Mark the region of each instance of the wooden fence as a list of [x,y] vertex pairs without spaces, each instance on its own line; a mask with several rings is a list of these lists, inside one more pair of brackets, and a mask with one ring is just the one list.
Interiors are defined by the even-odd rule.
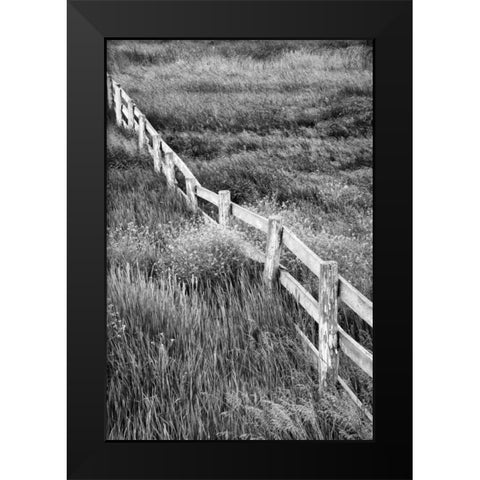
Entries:
[[[324,261],[308,247],[289,229],[283,225],[279,217],[266,218],[231,201],[229,191],[214,192],[202,186],[187,166],[165,142],[119,84],[107,74],[107,101],[109,109],[114,111],[117,125],[137,132],[139,150],[147,150],[152,157],[154,170],[165,175],[169,188],[175,189],[185,200],[192,209],[203,215],[207,221],[217,223],[214,219],[199,208],[197,199],[200,198],[218,207],[218,223],[227,228],[233,217],[266,234],[266,252],[259,252],[253,248],[246,253],[254,260],[262,262],[264,266],[263,279],[269,289],[277,282],[286,289],[315,321],[318,325],[318,346],[314,345],[297,325],[294,325],[312,361],[318,367],[320,388],[323,389],[328,382],[334,383],[338,381],[353,401],[371,421],[372,417],[344,380],[338,374],[339,354],[340,350],[372,378],[373,376],[373,354],[345,332],[338,323],[338,303],[342,302],[355,312],[369,326],[373,327],[373,303],[338,273],[337,263],[333,261]],[[318,302],[280,263],[280,254],[283,246],[287,249],[318,277]],[[177,184],[175,170],[181,171],[185,179],[185,193]]]

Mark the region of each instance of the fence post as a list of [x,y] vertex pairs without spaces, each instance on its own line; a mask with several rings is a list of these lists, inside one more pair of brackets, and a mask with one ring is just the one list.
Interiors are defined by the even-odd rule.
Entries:
[[338,323],[337,319],[338,311],[337,304],[338,282],[338,266],[336,262],[332,261],[320,263],[319,280],[319,342],[318,346],[319,354],[319,384],[321,392],[325,387],[328,381],[333,383],[337,381],[338,368]]
[[227,227],[230,223],[230,213],[231,199],[231,195],[229,190],[223,190],[218,192],[218,197],[219,201],[218,208],[219,224]]
[[154,165],[154,169],[157,173],[161,171],[160,163],[161,153],[160,149],[161,143],[160,135],[158,133],[154,135],[153,134],[152,139],[153,155]]
[[165,174],[167,181],[167,183],[169,187],[173,187],[176,183],[174,166],[173,155],[174,155],[172,151],[168,152],[165,152],[164,174]]
[[121,97],[121,88],[119,84],[117,84],[114,89],[114,102],[115,112],[116,122],[118,126],[121,126],[122,114],[121,110],[122,106]]
[[134,104],[132,100],[133,99],[128,98],[127,103],[127,122],[128,128],[132,129],[133,131],[134,127]]
[[268,219],[268,233],[266,249],[266,255],[263,276],[264,283],[269,287],[272,287],[277,277],[279,269],[280,256],[282,244],[282,238],[283,228],[280,216],[273,216]]
[[145,143],[145,131],[146,119],[144,114],[140,113],[139,116],[138,140],[138,147],[139,151],[142,151],[144,147]]
[[194,178],[190,177],[186,177],[185,179],[186,187],[186,191],[189,201],[191,207],[194,212],[198,210],[198,203],[196,193],[196,182]]
[[108,109],[111,110],[113,106],[113,93],[112,80],[111,75],[107,73],[106,87],[107,91],[107,101]]

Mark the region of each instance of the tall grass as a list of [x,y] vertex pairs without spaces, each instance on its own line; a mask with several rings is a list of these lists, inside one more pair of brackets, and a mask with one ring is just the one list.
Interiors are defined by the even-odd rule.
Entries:
[[[285,292],[266,292],[259,283],[260,269],[244,255],[246,240],[263,249],[264,235],[235,223],[229,230],[206,225],[188,210],[184,202],[167,189],[163,177],[152,172],[151,158],[137,152],[134,138],[110,125],[107,132],[108,306],[108,359],[107,426],[110,439],[346,439],[371,438],[371,427],[341,391],[333,387],[323,397],[318,396],[317,377],[300,345],[293,323],[299,322],[312,339],[317,335],[314,324]],[[187,42],[169,41],[114,42],[108,44],[108,67],[172,147],[183,158],[203,185],[213,190],[229,189],[233,200],[266,216],[277,213],[321,258],[337,260],[342,274],[366,295],[372,298],[372,103],[371,47],[366,42],[218,41]],[[372,382],[346,358],[341,358],[340,372],[368,407],[372,404]],[[340,314],[341,325],[370,349],[373,332],[345,307]],[[281,261],[316,295],[316,279],[291,256],[284,254]]]
[[154,280],[148,278],[138,268],[111,269],[108,276],[108,317],[109,385],[107,396],[109,439],[269,439],[360,438],[370,436],[369,427],[345,400],[330,394],[324,398],[319,398],[316,377],[300,348],[293,326],[296,319],[293,311],[275,296],[270,295],[241,268],[234,276],[200,289],[189,289],[172,276],[162,276]]
[[[354,45],[340,49],[317,48],[314,52],[306,46],[284,50],[281,43],[271,42],[264,45],[277,54],[261,59],[243,54],[242,44],[237,44],[238,52],[234,54],[235,46],[226,51],[214,44],[176,42],[135,44],[113,44],[109,49],[109,66],[115,77],[135,98],[139,106],[158,129],[183,131],[204,129],[225,132],[259,131],[264,134],[277,130],[291,131],[318,126],[317,130],[340,136],[346,136],[358,133],[367,134],[371,131],[371,112],[372,72],[370,64],[365,62],[372,48],[365,45]],[[175,52],[173,61],[165,61],[166,52]],[[143,62],[129,61],[133,58],[142,57]]]

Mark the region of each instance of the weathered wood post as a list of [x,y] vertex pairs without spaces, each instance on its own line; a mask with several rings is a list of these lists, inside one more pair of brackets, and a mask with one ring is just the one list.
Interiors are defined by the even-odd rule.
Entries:
[[138,147],[139,151],[142,151],[145,145],[145,133],[146,119],[144,114],[140,113],[139,116],[138,140]]
[[127,103],[127,124],[128,128],[133,130],[134,128],[134,104],[131,98],[128,98]]
[[167,152],[165,152],[164,171],[167,181],[167,183],[169,187],[173,187],[176,183],[173,157],[174,153],[171,151]]
[[113,93],[112,80],[111,75],[107,73],[106,82],[107,102],[108,108],[110,111],[113,107],[114,100],[113,97]]
[[188,197],[189,201],[189,203],[193,211],[197,211],[198,209],[198,202],[196,194],[196,182],[194,178],[192,177],[187,177],[185,178],[186,188],[186,193]]
[[121,97],[121,88],[119,84],[116,84],[114,88],[114,104],[115,112],[116,124],[121,127],[122,114],[121,110],[122,106]]
[[268,219],[268,232],[266,250],[265,262],[263,276],[263,280],[267,287],[271,288],[276,280],[278,275],[280,258],[282,243],[282,238],[283,228],[280,216],[273,216]]
[[329,261],[320,263],[319,280],[319,342],[318,346],[319,354],[319,384],[321,392],[325,388],[328,382],[334,383],[337,379],[338,371],[338,323],[337,318],[338,312],[337,303],[338,281],[338,266],[336,262],[332,261]]
[[218,207],[218,212],[219,224],[227,227],[230,223],[231,196],[231,195],[229,190],[223,190],[218,192],[218,198],[219,202]]
[[161,170],[161,139],[159,134],[158,133],[154,135],[152,135],[152,137],[153,157],[154,163],[154,170],[159,173]]

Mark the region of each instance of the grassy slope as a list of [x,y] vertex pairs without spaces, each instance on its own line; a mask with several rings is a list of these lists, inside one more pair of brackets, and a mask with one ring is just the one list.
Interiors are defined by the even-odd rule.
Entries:
[[[268,297],[257,284],[256,268],[243,257],[237,243],[241,232],[219,234],[197,223],[178,200],[165,192],[161,179],[153,175],[147,158],[137,158],[133,142],[111,127],[108,134],[109,160],[109,321],[110,383],[108,393],[110,438],[319,438],[321,430],[327,438],[366,438],[372,433],[347,402],[334,392],[323,399],[318,399],[313,372],[308,368],[291,325],[300,314],[287,298]],[[338,260],[341,273],[370,297],[372,293],[372,184],[371,77],[368,48],[363,45],[332,46],[316,42],[261,42],[254,48],[251,42],[136,42],[127,44],[117,43],[109,50],[109,68],[179,155],[187,162],[203,184],[213,190],[230,189],[234,200],[266,215],[279,212],[287,224],[322,257]],[[371,382],[343,359],[341,370],[367,404],[371,404]],[[349,311],[341,319],[344,326],[367,346],[371,346],[371,332],[363,328]],[[284,261],[315,290],[313,280],[288,256]]]

